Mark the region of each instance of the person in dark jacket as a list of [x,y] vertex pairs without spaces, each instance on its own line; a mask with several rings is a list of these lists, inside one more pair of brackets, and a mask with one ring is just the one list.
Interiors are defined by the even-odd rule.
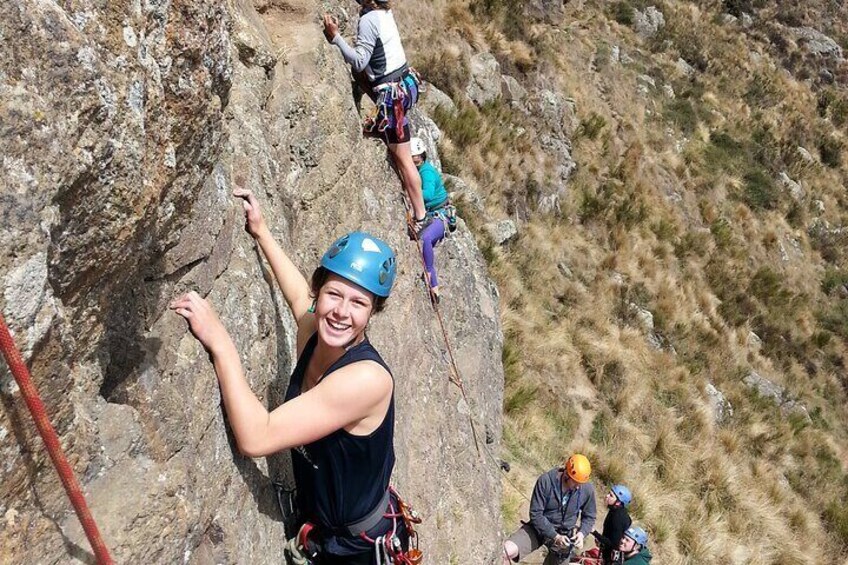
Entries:
[[608,508],[608,512],[604,522],[602,534],[598,538],[601,549],[601,555],[604,563],[608,564],[613,562],[613,555],[626,531],[630,527],[632,522],[627,509],[632,499],[632,494],[626,486],[618,484],[613,486],[607,494],[605,500]]
[[548,553],[544,565],[559,565],[568,562],[572,550],[582,546],[584,538],[592,531],[596,518],[596,506],[593,486],[589,481],[592,467],[584,455],[574,453],[561,467],[555,468],[539,477],[535,486],[530,507],[530,522],[522,525],[504,543],[503,563],[517,562],[544,545],[548,548]]
[[626,531],[619,544],[620,559],[619,563],[626,565],[649,565],[652,558],[651,554],[647,547],[648,537],[647,533],[640,527],[631,527]]

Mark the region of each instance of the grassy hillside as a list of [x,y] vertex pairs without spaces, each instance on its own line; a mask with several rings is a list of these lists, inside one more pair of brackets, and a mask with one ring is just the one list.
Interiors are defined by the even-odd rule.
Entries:
[[[597,483],[623,481],[635,490],[634,515],[650,532],[658,563],[772,563],[843,562],[848,558],[848,409],[848,259],[846,129],[848,122],[848,65],[830,47],[848,50],[848,10],[839,2],[821,0],[797,6],[768,0],[568,2],[562,17],[526,18],[518,4],[501,0],[432,0],[398,7],[412,63],[458,104],[457,112],[439,111],[435,117],[447,136],[441,147],[445,168],[477,185],[489,218],[511,218],[519,224],[519,238],[503,247],[492,245],[482,227],[485,216],[466,205],[463,213],[477,233],[501,293],[506,342],[506,459],[514,463],[510,478],[528,495],[537,476],[575,448],[587,453],[595,466]],[[500,99],[477,108],[464,95],[471,55],[486,51],[496,55],[502,72],[516,78],[530,93],[524,111]],[[573,120],[554,124],[537,110],[533,96],[545,88],[573,102]],[[562,184],[546,135],[567,136],[578,169]],[[502,509],[508,529],[527,511],[523,497],[507,485]],[[783,387],[780,407],[743,382],[753,372]],[[666,22],[652,36],[637,35],[639,16],[652,4]],[[713,416],[707,390],[714,385],[732,405],[733,414],[720,423]],[[816,28],[834,42],[823,44],[801,28]],[[552,192],[558,195],[556,206],[539,206]]]

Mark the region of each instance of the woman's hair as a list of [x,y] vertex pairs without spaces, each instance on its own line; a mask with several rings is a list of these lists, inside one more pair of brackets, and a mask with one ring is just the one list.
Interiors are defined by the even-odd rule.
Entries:
[[[332,273],[323,266],[320,266],[313,272],[310,283],[310,293],[313,299],[317,299],[319,293],[321,289],[327,281],[329,277]],[[381,312],[385,307],[387,298],[378,296],[372,293],[372,303],[373,307],[372,312],[374,314]]]
[[375,0],[362,0],[361,5],[366,8],[375,9],[390,10],[392,2],[389,0],[379,3]]

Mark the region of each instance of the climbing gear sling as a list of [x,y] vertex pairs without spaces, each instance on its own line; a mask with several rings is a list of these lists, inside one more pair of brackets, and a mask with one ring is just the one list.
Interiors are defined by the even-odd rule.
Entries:
[[99,565],[111,565],[113,561],[90,512],[80,486],[62,449],[57,435],[47,416],[43,403],[32,381],[30,373],[22,359],[4,319],[0,313],[0,349],[17,383],[51,459],[88,539]]
[[375,132],[382,134],[389,130],[394,130],[398,141],[402,143],[408,141],[404,136],[404,128],[408,123],[406,114],[417,103],[421,88],[421,80],[415,68],[409,67],[398,80],[386,82],[373,87],[372,91],[376,96],[376,116],[366,118],[363,127],[363,132],[372,136]]
[[277,502],[281,512],[286,536],[294,536],[301,522],[301,516],[297,504],[296,489],[288,488],[281,480],[275,480],[272,484],[275,491]]

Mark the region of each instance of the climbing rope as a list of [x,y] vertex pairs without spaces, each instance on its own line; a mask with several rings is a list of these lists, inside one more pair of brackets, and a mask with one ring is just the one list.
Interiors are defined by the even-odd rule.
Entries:
[[[430,300],[437,317],[448,356],[450,364],[450,371],[449,378],[450,382],[457,386],[469,410],[469,421],[473,437],[478,454],[481,454],[481,450],[475,423],[473,417],[472,410],[472,406],[468,397],[455,359],[450,341],[439,305],[436,301]],[[429,275],[427,271],[423,256],[423,252],[418,232],[415,228],[415,221],[413,217],[411,205],[404,195],[404,202],[406,206],[407,221],[409,228],[417,247],[418,255],[421,260],[425,282],[429,294],[430,284]]]
[[57,435],[48,418],[42,401],[32,381],[29,371],[22,359],[4,319],[0,313],[0,348],[21,392],[51,459],[90,543],[98,563],[102,565],[113,564],[112,560],[87,505],[79,485],[62,449]]

